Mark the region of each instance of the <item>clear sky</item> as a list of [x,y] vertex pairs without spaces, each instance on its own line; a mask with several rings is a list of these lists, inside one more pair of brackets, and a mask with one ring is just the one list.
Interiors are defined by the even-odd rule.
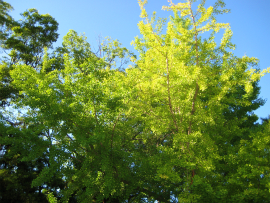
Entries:
[[[79,33],[85,33],[93,49],[97,48],[99,36],[105,37],[108,36],[114,39],[118,39],[123,45],[132,51],[134,50],[130,43],[139,33],[137,25],[140,19],[140,11],[137,0],[45,0],[4,0],[13,6],[14,10],[10,13],[15,20],[19,20],[21,18],[19,14],[30,8],[36,8],[42,14],[49,14],[56,19],[59,24],[58,32],[60,35],[58,40],[54,47],[61,46],[63,36],[67,33],[70,28]],[[227,8],[231,9],[231,13],[219,16],[217,22],[230,23],[233,34],[232,42],[236,44],[235,55],[240,57],[244,55],[256,57],[260,60],[260,69],[270,67],[270,12],[270,0],[224,0]],[[260,117],[267,117],[270,113],[270,73],[262,78],[260,82],[261,90],[260,98],[268,99],[265,105],[255,112]],[[167,0],[149,0],[146,8],[149,14],[153,11],[157,11],[157,16],[163,17],[167,17],[173,13],[161,10],[161,7],[168,4]],[[217,0],[208,0],[206,5],[212,5]],[[174,4],[180,2],[180,0],[173,0]]]

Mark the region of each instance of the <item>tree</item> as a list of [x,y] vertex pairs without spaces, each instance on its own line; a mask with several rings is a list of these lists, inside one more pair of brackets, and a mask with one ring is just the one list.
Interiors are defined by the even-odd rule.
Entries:
[[8,54],[9,57],[3,57],[0,68],[1,90],[0,97],[1,101],[1,105],[5,105],[8,98],[14,98],[18,93],[18,89],[14,89],[10,84],[11,80],[9,73],[14,67],[12,66],[18,63],[26,64],[31,66],[34,68],[40,68],[42,56],[43,56],[45,48],[52,48],[52,44],[57,40],[58,36],[56,32],[58,28],[58,22],[48,14],[43,15],[38,13],[37,9],[31,9],[21,14],[24,19],[17,22],[12,19],[6,12],[13,8],[7,3],[1,1],[3,12],[2,17],[6,19],[2,21],[3,23],[2,27],[6,27],[13,31],[10,37],[8,31],[9,30],[4,30],[1,35],[5,36],[5,39],[1,45],[5,51],[11,50]]
[[28,64],[37,69],[40,68],[40,61],[45,47],[51,48],[53,43],[57,38],[58,34],[56,33],[58,24],[50,15],[41,15],[35,10],[31,9],[23,14],[24,20],[17,22],[9,16],[8,11],[12,9],[11,5],[5,2],[1,1],[1,24],[2,28],[1,33],[1,47],[6,51],[12,50],[8,53],[9,57],[3,57],[0,66],[0,94],[1,118],[0,149],[1,153],[0,166],[1,170],[0,179],[1,184],[0,191],[0,196],[1,202],[47,202],[46,195],[42,193],[42,189],[53,190],[56,195],[56,187],[62,187],[61,183],[64,182],[56,178],[48,182],[44,185],[36,187],[31,187],[31,183],[37,176],[43,168],[47,166],[47,158],[46,153],[40,155],[40,157],[34,160],[24,161],[24,156],[28,153],[27,145],[22,139],[20,131],[21,128],[27,128],[23,120],[17,120],[14,116],[10,116],[4,112],[6,107],[13,107],[12,102],[18,97],[20,88],[11,85],[12,79],[9,72],[14,68],[15,63]]
[[[256,64],[258,60],[245,56],[241,58],[236,57],[228,50],[235,47],[230,41],[232,34],[228,24],[216,23],[215,14],[223,13],[227,10],[217,10],[225,5],[219,0],[214,7],[204,8],[204,0],[198,7],[197,14],[192,9],[192,0],[185,3],[173,4],[163,9],[173,10],[174,15],[168,23],[166,34],[161,30],[164,21],[160,20],[155,26],[155,15],[150,20],[144,8],[147,1],[139,1],[142,12],[141,16],[144,20],[138,24],[143,38],[137,37],[134,41],[135,48],[140,52],[140,58],[137,62],[137,67],[127,71],[130,78],[127,84],[134,86],[131,115],[145,124],[145,130],[137,137],[144,141],[144,145],[148,147],[148,154],[145,168],[156,168],[155,172],[151,171],[148,175],[160,180],[157,185],[160,191],[164,192],[169,191],[165,200],[163,196],[160,201],[164,202],[170,200],[170,194],[177,196],[179,201],[215,202],[226,201],[229,197],[231,201],[243,201],[244,195],[244,190],[235,186],[232,178],[238,169],[237,162],[230,157],[236,157],[239,150],[239,140],[246,139],[245,131],[248,129],[246,123],[253,124],[257,118],[247,114],[260,106],[264,102],[257,100],[258,90],[256,83],[260,74],[248,69]],[[214,35],[222,28],[226,29],[220,46],[214,40]],[[208,38],[202,39],[199,34],[209,30],[213,30]],[[229,113],[234,113],[236,117],[230,117]],[[146,196],[151,197],[151,190]],[[230,175],[224,174],[230,170]],[[172,190],[169,186],[174,185]],[[170,160],[169,164],[166,160]]]
[[[150,19],[145,9],[146,0],[139,0],[142,20],[139,25],[142,37],[136,37],[133,43],[140,54],[138,60],[131,56],[134,65],[124,71],[111,68],[117,57],[123,59],[129,53],[116,41],[103,45],[104,57],[93,53],[84,36],[80,36],[72,30],[65,36],[62,46],[56,50],[52,58],[46,53],[43,58],[41,68],[37,71],[27,64],[17,64],[11,74],[14,87],[21,87],[21,95],[16,102],[18,108],[28,108],[24,122],[28,127],[19,130],[22,139],[26,139],[29,152],[23,158],[28,161],[37,159],[46,153],[49,163],[33,182],[33,186],[40,186],[56,177],[65,181],[65,188],[61,188],[58,194],[62,201],[92,202],[155,202],[236,202],[269,201],[268,170],[268,144],[259,146],[260,136],[255,123],[257,119],[251,112],[264,103],[258,97],[259,90],[257,82],[269,69],[261,72],[253,68],[259,61],[255,58],[245,56],[241,58],[234,56],[230,50],[235,48],[231,41],[232,33],[228,24],[216,23],[216,15],[227,12],[224,2],[220,1],[206,9],[202,0],[195,14],[192,4],[196,1],[188,0],[183,3],[173,4],[170,0],[170,5],[163,9],[173,11],[174,15],[167,24],[166,32],[161,30],[165,25],[165,19],[155,20],[155,14]],[[214,35],[222,29],[226,29],[220,44],[216,43]],[[260,169],[254,170],[256,163],[255,158],[260,159]],[[205,39],[200,35],[207,31],[212,31]],[[265,140],[268,131],[262,132]],[[247,171],[253,173],[248,176]],[[258,198],[253,196],[258,193]]]
[[[124,184],[121,179],[132,179],[128,168],[123,166],[129,162],[129,153],[124,151],[122,147],[125,142],[121,132],[124,128],[119,128],[115,126],[121,126],[126,124],[121,122],[123,109],[122,104],[121,80],[125,73],[105,67],[109,66],[108,57],[104,59],[96,56],[91,52],[90,47],[83,36],[78,36],[76,32],[70,31],[64,38],[63,46],[64,66],[65,67],[48,72],[55,60],[45,55],[41,71],[35,71],[32,67],[25,65],[19,65],[12,71],[13,83],[15,86],[20,83],[20,87],[24,90],[30,85],[30,87],[25,96],[20,98],[22,106],[30,104],[29,117],[25,119],[26,125],[31,125],[35,133],[29,134],[29,129],[21,130],[28,138],[30,146],[34,146],[38,135],[41,131],[43,135],[39,140],[44,148],[39,147],[39,154],[34,147],[27,157],[31,160],[38,158],[44,151],[49,151],[50,167],[44,168],[39,177],[32,183],[37,186],[43,184],[51,179],[52,175],[56,172],[64,179],[67,184],[67,189],[61,191],[65,199],[69,199],[73,193],[78,201],[89,201],[89,198],[98,201],[114,198],[110,192],[114,190],[118,198],[124,198],[123,191]],[[119,53],[119,59],[125,56],[119,47],[114,53]],[[26,79],[23,83],[19,82],[21,76]],[[37,102],[32,103],[34,98],[39,98]],[[35,127],[32,125],[37,122],[39,124]],[[123,173],[120,171],[128,171]],[[82,177],[90,177],[85,179]]]
[[59,35],[56,32],[58,28],[58,22],[48,14],[39,14],[36,9],[30,9],[21,14],[24,19],[16,23],[16,24],[12,29],[13,33],[11,37],[6,40],[4,49],[11,49],[9,55],[11,58],[11,63],[14,64],[20,62],[24,63],[24,64],[32,66],[33,68],[37,68],[41,61],[42,57],[44,53],[44,47],[52,48],[52,43],[56,41]]
[[13,7],[9,4],[8,3],[1,0],[0,3],[0,36],[1,48],[3,43],[6,40],[10,32],[13,25],[14,21],[10,15],[7,13],[13,9]]

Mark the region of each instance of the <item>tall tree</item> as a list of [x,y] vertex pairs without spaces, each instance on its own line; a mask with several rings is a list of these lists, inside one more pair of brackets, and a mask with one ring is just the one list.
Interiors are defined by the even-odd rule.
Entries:
[[[133,43],[140,55],[138,59],[131,57],[135,65],[123,71],[111,68],[116,58],[124,58],[127,53],[126,49],[120,47],[117,41],[103,46],[104,57],[95,55],[92,51],[84,36],[79,36],[74,30],[65,35],[62,47],[57,49],[54,57],[44,56],[40,70],[36,71],[29,63],[17,64],[11,74],[14,87],[21,88],[21,94],[16,103],[18,108],[28,108],[28,112],[24,121],[29,128],[21,128],[19,132],[30,150],[25,160],[35,160],[45,154],[49,157],[49,163],[33,182],[33,186],[41,186],[54,177],[64,180],[66,187],[59,192],[63,201],[92,202],[156,202],[227,202],[268,201],[268,169],[262,148],[267,149],[268,145],[258,146],[259,135],[251,131],[257,118],[251,112],[264,103],[259,99],[257,82],[267,70],[262,72],[252,69],[259,61],[255,58],[245,56],[241,58],[234,56],[231,50],[235,48],[231,41],[232,33],[228,24],[217,23],[215,15],[228,12],[220,0],[213,6],[205,9],[205,0],[201,1],[196,11],[193,8],[194,0],[187,0],[183,3],[172,3],[163,9],[172,11],[174,15],[167,24],[166,31],[161,31],[165,25],[165,19],[155,20],[155,14],[150,19],[145,9],[146,0],[139,0],[142,21],[138,23],[142,37],[136,37]],[[256,164],[248,157],[260,158],[262,170],[252,171]],[[214,35],[222,29],[226,29],[220,44],[216,43]],[[212,31],[204,40],[201,34],[207,31]],[[253,197],[256,192],[261,193],[257,199]],[[261,186],[263,192],[251,185]],[[247,153],[249,148],[253,150],[251,156]],[[251,171],[253,176],[248,176],[246,171]],[[266,174],[259,177],[259,173]],[[267,129],[264,135],[266,140]]]
[[[63,67],[47,73],[56,60],[45,55],[41,71],[35,71],[31,66],[23,65],[17,66],[12,72],[15,87],[19,84],[26,96],[20,98],[21,106],[27,105],[31,108],[25,121],[29,125],[33,126],[33,133],[29,135],[29,129],[21,130],[28,138],[30,146],[36,146],[36,140],[41,143],[38,148],[33,147],[26,159],[32,160],[37,158],[43,153],[49,150],[49,167],[45,168],[33,184],[39,186],[50,180],[55,173],[65,180],[67,188],[61,192],[66,200],[74,196],[80,202],[94,200],[98,202],[109,201],[116,198],[124,201],[127,195],[124,186],[124,180],[134,181],[128,166],[131,162],[130,153],[123,149],[126,141],[123,136],[125,123],[120,122],[123,118],[123,101],[124,97],[122,89],[124,74],[116,69],[110,69],[109,65],[115,58],[117,54],[120,59],[125,56],[126,49],[118,47],[119,43],[114,43],[117,48],[112,59],[108,60],[111,50],[108,45],[105,51],[106,58],[100,58],[93,54],[84,36],[80,36],[75,32],[71,30],[64,38],[63,46],[59,53],[63,55]],[[44,133],[43,137],[37,138],[40,132]],[[24,82],[19,82],[21,76],[25,78]],[[37,98],[36,102],[32,102],[34,98]],[[29,91],[25,88],[30,85]]]
[[[134,86],[132,93],[134,99],[130,101],[132,110],[129,115],[144,122],[144,130],[138,137],[146,147],[147,161],[141,162],[141,155],[138,156],[138,165],[146,164],[144,169],[152,168],[151,172],[144,171],[147,177],[152,177],[157,180],[155,196],[151,195],[154,187],[146,178],[144,189],[151,188],[146,197],[153,198],[162,202],[169,201],[171,193],[178,198],[179,202],[203,202],[215,202],[222,201],[229,197],[231,201],[243,201],[244,193],[243,188],[234,187],[231,176],[221,179],[228,170],[232,175],[238,170],[237,162],[231,158],[237,156],[240,141],[248,136],[245,131],[250,130],[246,124],[253,124],[257,117],[248,114],[264,103],[257,99],[258,89],[256,82],[261,74],[249,68],[256,65],[257,59],[245,56],[241,58],[234,56],[228,49],[234,49],[234,45],[230,41],[232,33],[228,24],[217,23],[214,15],[228,12],[222,8],[226,5],[220,0],[212,7],[204,8],[205,0],[198,5],[197,12],[192,9],[193,1],[188,0],[184,3],[173,4],[170,0],[170,6],[163,9],[174,11],[174,15],[167,24],[166,35],[162,30],[165,21],[159,20],[156,24],[155,15],[150,19],[144,7],[147,1],[140,1],[142,21],[138,24],[143,38],[137,37],[133,43],[140,54],[136,67],[127,71],[129,78],[127,85]],[[220,44],[216,45],[215,34],[221,29],[226,29]],[[207,31],[212,31],[206,39],[202,38],[201,34]],[[163,193],[159,199],[158,192]],[[241,195],[234,199],[237,193]]]
[[7,2],[0,1],[1,9],[1,46],[7,53],[9,57],[4,57],[1,62],[0,67],[0,95],[1,115],[0,152],[1,150],[0,167],[1,171],[0,178],[1,185],[0,190],[0,196],[1,202],[47,202],[46,197],[42,192],[42,189],[53,189],[56,193],[55,188],[61,186],[61,180],[55,179],[45,185],[35,187],[31,187],[31,183],[37,176],[43,168],[47,166],[47,157],[45,153],[35,160],[28,160],[23,161],[28,152],[27,144],[22,139],[20,129],[27,128],[23,119],[18,120],[13,116],[10,118],[8,114],[4,113],[6,106],[10,107],[15,105],[10,105],[18,95],[20,88],[11,85],[10,71],[14,68],[17,63],[30,65],[36,69],[40,68],[40,60],[43,54],[45,47],[51,48],[53,43],[57,38],[58,34],[56,33],[58,24],[50,15],[40,15],[35,9],[31,9],[22,14],[24,19],[18,22],[12,19],[7,12],[12,8]]

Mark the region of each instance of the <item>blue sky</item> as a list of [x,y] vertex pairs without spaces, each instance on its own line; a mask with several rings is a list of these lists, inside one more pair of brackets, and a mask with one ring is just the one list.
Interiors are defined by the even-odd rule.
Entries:
[[[93,49],[97,48],[99,36],[106,37],[108,36],[114,39],[118,39],[123,45],[132,51],[134,50],[130,43],[139,33],[137,25],[140,19],[140,11],[137,0],[54,0],[4,0],[12,5],[15,9],[10,13],[17,21],[21,18],[19,14],[30,8],[36,8],[42,14],[49,14],[56,19],[59,24],[59,28],[58,32],[60,35],[58,40],[54,47],[60,46],[64,35],[71,29],[79,33],[85,33]],[[270,17],[270,0],[225,0],[226,7],[231,9],[231,13],[219,16],[217,22],[230,23],[233,34],[232,42],[236,44],[235,55],[240,57],[244,55],[255,57],[260,60],[260,69],[270,67],[270,25],[269,21]],[[262,78],[260,82],[261,90],[260,96],[264,99],[268,99],[265,105],[255,112],[260,117],[267,117],[270,113],[270,73]],[[163,17],[167,17],[173,13],[161,10],[161,7],[168,4],[167,0],[149,0],[146,8],[149,14],[156,10],[158,16]],[[206,5],[212,5],[216,0],[208,0]],[[174,3],[178,3],[181,0],[173,0]]]

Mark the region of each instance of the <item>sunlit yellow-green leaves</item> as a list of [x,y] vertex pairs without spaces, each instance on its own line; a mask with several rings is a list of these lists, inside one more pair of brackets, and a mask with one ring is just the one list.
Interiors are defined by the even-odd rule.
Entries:
[[[229,105],[237,105],[248,106],[252,104],[246,99],[253,93],[253,83],[259,79],[260,73],[252,71],[251,67],[257,64],[257,59],[247,57],[237,58],[229,51],[236,47],[231,43],[232,33],[229,25],[225,23],[217,23],[215,16],[217,7],[204,8],[204,4],[200,4],[196,13],[192,8],[192,1],[188,0],[184,3],[175,4],[169,0],[171,6],[164,6],[163,9],[173,11],[174,15],[167,24],[166,30],[161,33],[155,31],[155,26],[160,28],[161,24],[150,19],[145,9],[146,1],[139,1],[143,19],[138,25],[142,38],[136,37],[132,43],[139,52],[141,57],[136,61],[137,66],[127,70],[128,78],[128,83],[134,86],[133,94],[136,99],[130,102],[130,112],[144,122],[144,127],[149,130],[141,134],[140,138],[145,140],[145,143],[151,143],[164,146],[160,151],[165,154],[168,150],[177,157],[178,163],[185,162],[183,171],[171,171],[171,165],[165,165],[158,167],[157,177],[172,182],[178,174],[180,178],[184,173],[187,178],[181,180],[186,183],[182,187],[188,190],[192,184],[193,170],[198,171],[197,175],[201,176],[215,170],[214,163],[221,159],[217,145],[219,132],[214,130],[216,125],[224,125],[226,120],[222,113]],[[217,128],[223,131],[234,132],[239,131],[238,122],[232,123],[229,131],[226,126]],[[228,94],[236,94],[241,86],[244,87],[245,92],[241,98],[228,97]],[[215,42],[215,33],[224,30],[224,34],[220,44]],[[207,31],[212,31],[209,38],[203,39],[201,34]],[[207,131],[207,126],[212,126],[213,130]],[[174,158],[168,157],[174,164]],[[165,143],[157,141],[162,139]],[[167,169],[168,173],[164,173]]]
[[[162,8],[173,13],[166,24],[166,19],[156,20],[154,11],[153,17],[149,17],[145,7],[148,0],[139,0],[142,21],[138,23],[141,35],[136,37],[132,44],[139,53],[138,57],[122,47],[119,41],[108,38],[100,44],[99,51],[94,54],[85,36],[71,30],[65,36],[61,47],[57,48],[53,54],[45,53],[41,63],[34,67],[26,63],[16,63],[11,71],[12,85],[20,91],[20,95],[14,103],[16,108],[23,108],[27,109],[24,126],[17,130],[24,136],[30,135],[35,147],[26,159],[35,158],[42,153],[48,153],[50,164],[32,184],[37,186],[44,184],[56,174],[65,182],[66,188],[60,191],[64,201],[68,201],[73,194],[79,202],[124,202],[128,199],[133,202],[150,201],[169,202],[174,196],[180,202],[242,202],[266,200],[269,193],[269,161],[265,157],[269,157],[269,124],[258,127],[255,123],[258,118],[251,113],[264,103],[258,98],[259,90],[257,81],[270,70],[256,71],[258,60],[251,56],[235,57],[232,51],[236,46],[231,43],[232,33],[229,24],[217,22],[215,15],[226,12],[222,1],[206,9],[204,0],[194,11],[194,0],[188,0],[178,3],[169,1],[170,5]],[[216,41],[215,35],[220,31],[224,32],[220,43]],[[26,15],[38,16],[37,10],[30,10]],[[1,78],[6,70],[4,64],[1,69]],[[130,65],[125,70],[121,67],[125,65]],[[47,197],[54,201],[50,193]],[[258,198],[251,198],[258,193]],[[36,149],[37,144],[43,147]],[[209,31],[209,35],[202,34]]]

